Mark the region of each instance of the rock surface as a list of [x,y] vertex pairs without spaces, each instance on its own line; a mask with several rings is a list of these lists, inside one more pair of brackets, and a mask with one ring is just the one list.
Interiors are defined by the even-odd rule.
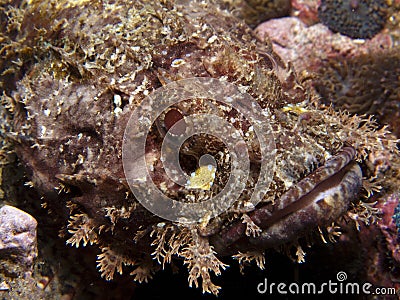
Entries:
[[295,17],[289,17],[285,18],[275,19],[260,24],[255,30],[255,33],[261,40],[268,36],[273,44],[273,49],[284,61],[293,63],[296,71],[300,72],[304,70],[311,71],[316,71],[324,60],[339,57],[350,57],[371,51],[386,49],[392,47],[392,41],[389,35],[384,33],[379,34],[370,40],[355,40],[338,33],[334,33],[321,23],[310,26],[307,25]]
[[10,260],[29,269],[37,255],[37,245],[36,234],[37,222],[33,217],[19,209],[11,206],[6,205],[0,208],[0,259],[5,260]]
[[33,275],[33,271],[35,259],[38,255],[37,250],[37,221],[29,214],[13,206],[5,205],[0,208],[0,298],[5,300],[12,299],[43,299],[43,295],[41,291],[37,286],[36,280]]

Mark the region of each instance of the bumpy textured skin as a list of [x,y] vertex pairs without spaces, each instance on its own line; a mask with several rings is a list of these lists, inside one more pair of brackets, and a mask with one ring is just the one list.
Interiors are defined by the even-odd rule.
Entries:
[[[3,99],[12,120],[6,125],[11,126],[6,135],[13,143],[19,159],[26,168],[30,183],[43,197],[43,205],[65,220],[62,235],[70,237],[67,242],[75,246],[95,244],[103,251],[98,257],[98,266],[106,280],[111,280],[115,272],[122,273],[122,265],[135,267],[131,274],[138,282],[147,281],[160,264],[170,263],[172,255],[180,257],[189,268],[189,284],[198,286],[198,277],[202,278],[203,291],[218,294],[218,287],[211,282],[209,272],[219,275],[225,265],[218,259],[210,241],[232,223],[242,219],[247,222],[246,238],[253,235],[255,245],[258,236],[267,234],[240,209],[248,195],[244,194],[230,210],[207,223],[192,228],[164,221],[141,207],[129,190],[124,177],[121,156],[124,130],[131,112],[150,92],[171,81],[197,76],[220,78],[233,83],[247,91],[269,115],[276,145],[276,168],[270,188],[261,203],[278,203],[280,197],[319,167],[324,171],[324,164],[329,158],[341,160],[340,148],[354,151],[347,163],[354,167],[353,156],[361,165],[365,177],[384,176],[373,164],[365,165],[368,155],[395,152],[395,140],[384,127],[379,129],[371,120],[336,112],[319,104],[314,95],[305,89],[293,70],[284,66],[268,44],[256,40],[246,25],[210,3],[160,1],[31,1],[15,12],[19,33],[6,32],[2,45],[2,54],[5,59],[19,62],[18,68],[3,64],[2,80],[19,79],[13,87],[3,85]],[[354,176],[338,195],[341,205],[329,214],[336,217],[349,210],[356,216],[361,176],[360,171],[354,171]],[[247,247],[235,249],[239,262],[253,260],[262,268],[264,248],[288,242],[295,245],[299,236],[292,236],[283,240],[278,237],[256,247],[257,255],[247,256],[238,251]],[[305,235],[319,226],[328,226],[334,217],[325,219],[319,214],[313,214],[306,227],[297,221],[295,232]],[[149,155],[155,166],[160,163],[159,142],[162,134],[155,129],[151,136]],[[223,149],[216,141],[198,138],[199,144],[192,151]],[[223,166],[219,179],[226,177],[229,168]],[[195,113],[204,109],[195,105],[188,110]],[[155,173],[159,184],[164,183],[163,175]],[[176,59],[181,59],[185,62],[176,66]],[[297,211],[292,211],[290,218],[296,218]],[[289,203],[300,199],[294,195]],[[257,215],[258,208],[254,208],[253,215]],[[241,121],[229,116],[242,125]]]
[[385,26],[388,10],[388,4],[386,0],[367,0],[363,1],[357,0],[322,0],[318,10],[318,15],[321,21],[333,31],[346,35],[353,38],[370,38],[377,34]]

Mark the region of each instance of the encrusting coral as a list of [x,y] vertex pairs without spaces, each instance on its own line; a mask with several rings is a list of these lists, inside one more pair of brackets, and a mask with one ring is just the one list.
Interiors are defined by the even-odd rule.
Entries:
[[324,62],[318,72],[317,78],[314,83],[317,90],[321,95],[324,102],[328,103],[332,103],[335,108],[345,110],[351,113],[373,115],[382,124],[389,124],[392,131],[398,136],[400,136],[400,128],[399,124],[400,114],[400,79],[398,75],[400,71],[400,47],[395,47],[390,49],[378,51],[353,57],[329,59]]
[[[343,216],[356,221],[372,222],[377,212],[360,195],[369,193],[360,190],[361,183],[371,191],[378,190],[373,181],[398,176],[390,163],[384,168],[370,158],[382,155],[397,160],[396,140],[385,127],[380,127],[370,118],[335,111],[318,102],[318,97],[304,87],[301,76],[297,76],[293,69],[285,66],[267,42],[256,40],[247,25],[210,3],[193,1],[181,4],[170,1],[30,1],[22,4],[20,9],[9,8],[4,15],[19,17],[6,20],[19,28],[18,33],[4,31],[0,50],[5,62],[1,65],[2,99],[8,110],[9,120],[3,133],[12,143],[33,187],[42,194],[45,207],[65,221],[60,236],[67,236],[67,243],[77,247],[93,244],[101,250],[96,263],[106,281],[127,270],[139,282],[146,281],[162,266],[180,258],[189,269],[189,285],[202,286],[203,292],[218,294],[219,288],[211,280],[211,274],[219,275],[226,267],[222,255],[232,255],[242,266],[253,260],[263,269],[265,248],[295,247],[298,262],[305,261],[301,238],[320,232],[322,236],[334,237],[332,221]],[[211,198],[224,186],[229,176],[231,159],[224,145],[214,138],[200,134],[190,139],[182,148],[182,169],[196,174],[196,159],[206,153],[213,154],[217,165],[212,187],[209,181],[200,191],[171,185],[162,169],[160,146],[171,119],[182,120],[190,113],[213,113],[230,121],[244,137],[249,151],[251,170],[246,190],[228,210],[210,220],[205,217],[199,225],[168,221],[154,215],[141,206],[130,190],[124,175],[122,159],[123,135],[131,113],[151,92],[171,82],[194,77],[217,78],[222,82],[230,82],[253,97],[265,115],[269,116],[276,147],[276,167],[269,189],[257,207],[251,207],[248,200],[259,172],[260,147],[250,125],[235,111],[216,101],[206,104],[203,100],[177,105],[172,112],[157,120],[147,139],[146,160],[153,172],[155,184],[168,196],[187,202]],[[271,240],[269,228],[285,228],[289,219],[301,218],[305,211],[313,214],[305,227],[297,221],[296,235],[288,240],[278,234]],[[297,184],[310,189],[310,196],[298,194]],[[232,241],[228,248],[218,242],[221,238]],[[243,224],[243,231],[233,232],[238,223]],[[336,210],[335,201],[340,202]]]
[[322,0],[320,5],[318,8],[318,16],[322,22],[332,30],[348,36],[352,38],[358,38],[360,39],[371,38],[384,28],[386,23],[388,14],[388,3],[392,1],[382,0]]

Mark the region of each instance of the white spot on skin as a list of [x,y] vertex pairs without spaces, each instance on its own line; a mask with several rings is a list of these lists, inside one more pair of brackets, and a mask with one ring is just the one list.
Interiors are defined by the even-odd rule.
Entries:
[[122,99],[120,95],[116,94],[114,96],[114,104],[118,107],[120,107],[122,104]]
[[122,111],[123,110],[119,107],[118,107],[114,109],[114,113],[117,117]]
[[50,116],[51,111],[48,109],[46,109],[42,112],[44,112],[44,115],[48,117],[49,116]]
[[163,222],[161,222],[157,224],[157,227],[161,229],[162,228],[167,224]]
[[83,164],[84,162],[85,157],[83,155],[79,154],[78,157],[78,159],[76,163],[79,164]]
[[45,126],[41,125],[39,128],[39,136],[43,138],[46,133],[47,128]]
[[246,211],[251,211],[255,209],[255,207],[253,203],[249,202],[246,201],[243,205],[243,207],[245,210]]
[[186,63],[184,60],[179,58],[180,59],[174,59],[171,64],[171,67],[178,67]]
[[122,111],[121,107],[122,103],[122,99],[120,95],[116,94],[114,96],[114,103],[116,107],[114,110],[114,113],[117,117]]
[[210,37],[207,42],[210,44],[214,43],[218,38],[216,35],[214,35]]
[[168,190],[168,188],[165,182],[163,182],[160,184],[160,188],[162,192],[166,193]]
[[91,161],[89,160],[93,159],[93,150],[92,152],[91,148],[88,147],[86,151],[87,151],[87,156],[86,154],[87,160]]

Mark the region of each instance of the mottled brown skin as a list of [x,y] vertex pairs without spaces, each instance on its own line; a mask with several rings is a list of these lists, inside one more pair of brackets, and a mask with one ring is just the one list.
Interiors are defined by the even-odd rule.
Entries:
[[[249,215],[263,228],[268,222],[264,207],[266,203],[279,203],[279,198],[320,166],[323,171],[326,158],[339,152],[346,143],[354,148],[350,161],[355,155],[362,165],[368,153],[385,149],[392,152],[393,142],[385,130],[379,131],[367,121],[351,118],[320,106],[291,69],[284,69],[269,45],[256,40],[247,25],[210,4],[189,3],[183,7],[166,0],[161,3],[150,1],[116,1],[108,6],[104,3],[96,1],[69,2],[32,1],[22,13],[21,31],[12,45],[17,51],[28,46],[32,54],[24,62],[23,78],[17,82],[16,89],[7,90],[4,99],[11,112],[13,129],[8,135],[15,145],[15,151],[24,166],[33,185],[43,196],[48,208],[69,220],[68,230],[73,236],[67,241],[74,246],[89,242],[97,245],[103,253],[99,262],[103,276],[111,280],[116,268],[115,261],[128,265],[151,260],[156,254],[169,263],[169,255],[183,257],[190,270],[189,283],[196,282],[199,276],[203,278],[203,291],[218,293],[218,289],[209,282],[208,270],[218,274],[223,265],[214,256],[207,235],[220,234],[223,239],[230,239],[222,230],[240,218],[243,213],[241,206],[248,196],[245,192],[231,210],[204,224],[190,228],[162,220],[141,207],[131,193],[124,177],[122,162],[122,142],[124,131],[132,110],[152,91],[172,81],[196,76],[222,78],[245,89],[269,115],[277,149],[275,170],[270,188],[257,209]],[[311,213],[312,217],[303,228],[304,213],[291,212],[290,217],[300,216],[291,234],[281,239],[248,239],[261,251],[288,241],[297,243],[297,234],[305,235],[319,226],[326,226],[336,217],[342,215],[360,188],[360,173],[355,176],[338,196],[342,204],[336,209],[329,206],[331,217]],[[159,147],[162,135],[155,125],[149,139],[147,157],[156,167],[160,165]],[[199,136],[194,148],[186,153],[195,157],[203,150],[223,150],[217,142]],[[250,127],[235,115],[227,114],[227,118],[233,117],[244,134]],[[155,173],[158,185],[167,182],[163,173]],[[256,175],[258,154],[255,145],[252,160]],[[233,235],[234,240],[244,235],[240,225]],[[216,178],[222,182],[229,168],[223,169]],[[175,65],[176,59],[183,59],[186,63]],[[176,190],[167,189],[169,193],[180,195]],[[192,113],[202,109],[195,104]],[[288,223],[277,221],[285,229]],[[354,129],[359,127],[358,134],[353,134]],[[147,270],[155,270],[145,263]],[[162,249],[152,252],[157,245]],[[117,259],[108,261],[109,255]]]
[[[19,106],[14,123],[14,130],[20,138],[29,140],[16,145],[16,152],[25,161],[35,187],[39,190],[57,197],[55,189],[61,182],[72,186],[79,196],[71,194],[75,201],[84,207],[86,213],[100,223],[104,222],[103,218],[102,207],[123,204],[127,190],[122,169],[121,150],[122,136],[133,105],[143,99],[143,92],[134,97],[132,105],[128,105],[128,97],[133,94],[144,78],[149,78],[146,88],[150,90],[160,87],[163,79],[169,80],[197,76],[219,76],[228,75],[235,79],[235,74],[240,72],[235,65],[229,65],[229,59],[222,57],[226,62],[209,63],[210,58],[232,51],[242,43],[244,54],[248,53],[250,59],[258,59],[257,68],[270,69],[271,61],[254,52],[252,43],[245,47],[244,40],[252,40],[249,29],[226,14],[226,22],[219,24],[218,32],[234,31],[237,45],[227,45],[223,42],[210,45],[206,44],[205,38],[184,42],[176,40],[164,42],[157,39],[157,28],[144,34],[155,35],[147,40],[155,39],[150,52],[145,54],[152,58],[152,67],[138,72],[134,80],[118,84],[111,83],[116,74],[124,74],[137,69],[135,60],[128,60],[107,77],[107,72],[89,68],[82,68],[82,63],[86,63],[81,52],[88,48],[86,40],[92,29],[81,37],[73,37],[71,27],[61,28],[57,25],[66,17],[81,12],[81,7],[72,7],[61,11],[53,23],[42,24],[42,18],[33,19],[35,26],[42,27],[48,31],[55,30],[52,36],[46,35],[45,39],[54,46],[37,48],[39,52],[47,51],[48,59],[40,60],[33,66],[27,76],[18,84],[20,92],[13,94],[17,101],[25,103],[24,107]],[[69,36],[72,41],[65,47],[71,47],[77,42],[79,46],[72,61],[61,48],[59,36]],[[101,27],[120,20],[118,8],[110,18],[94,21],[95,25]],[[114,93],[122,97],[122,112],[117,116],[113,113],[114,108],[113,97]],[[171,68],[172,59],[188,56],[191,60],[180,68]],[[278,90],[271,98],[277,98],[279,107],[284,103],[282,92]],[[216,17],[206,13],[209,23],[218,22]],[[153,17],[154,27],[159,27],[160,19]],[[192,31],[190,22],[184,30]],[[49,64],[60,64],[63,70]],[[46,131],[42,138],[40,132],[44,127]],[[64,82],[64,76],[68,74],[69,80]],[[52,13],[50,9],[46,14],[49,18]],[[27,115],[33,115],[32,119],[26,120]],[[83,158],[83,163],[79,163],[80,154]],[[113,42],[106,40],[110,47]],[[125,48],[132,44],[126,43]],[[48,116],[46,110],[50,111]]]

